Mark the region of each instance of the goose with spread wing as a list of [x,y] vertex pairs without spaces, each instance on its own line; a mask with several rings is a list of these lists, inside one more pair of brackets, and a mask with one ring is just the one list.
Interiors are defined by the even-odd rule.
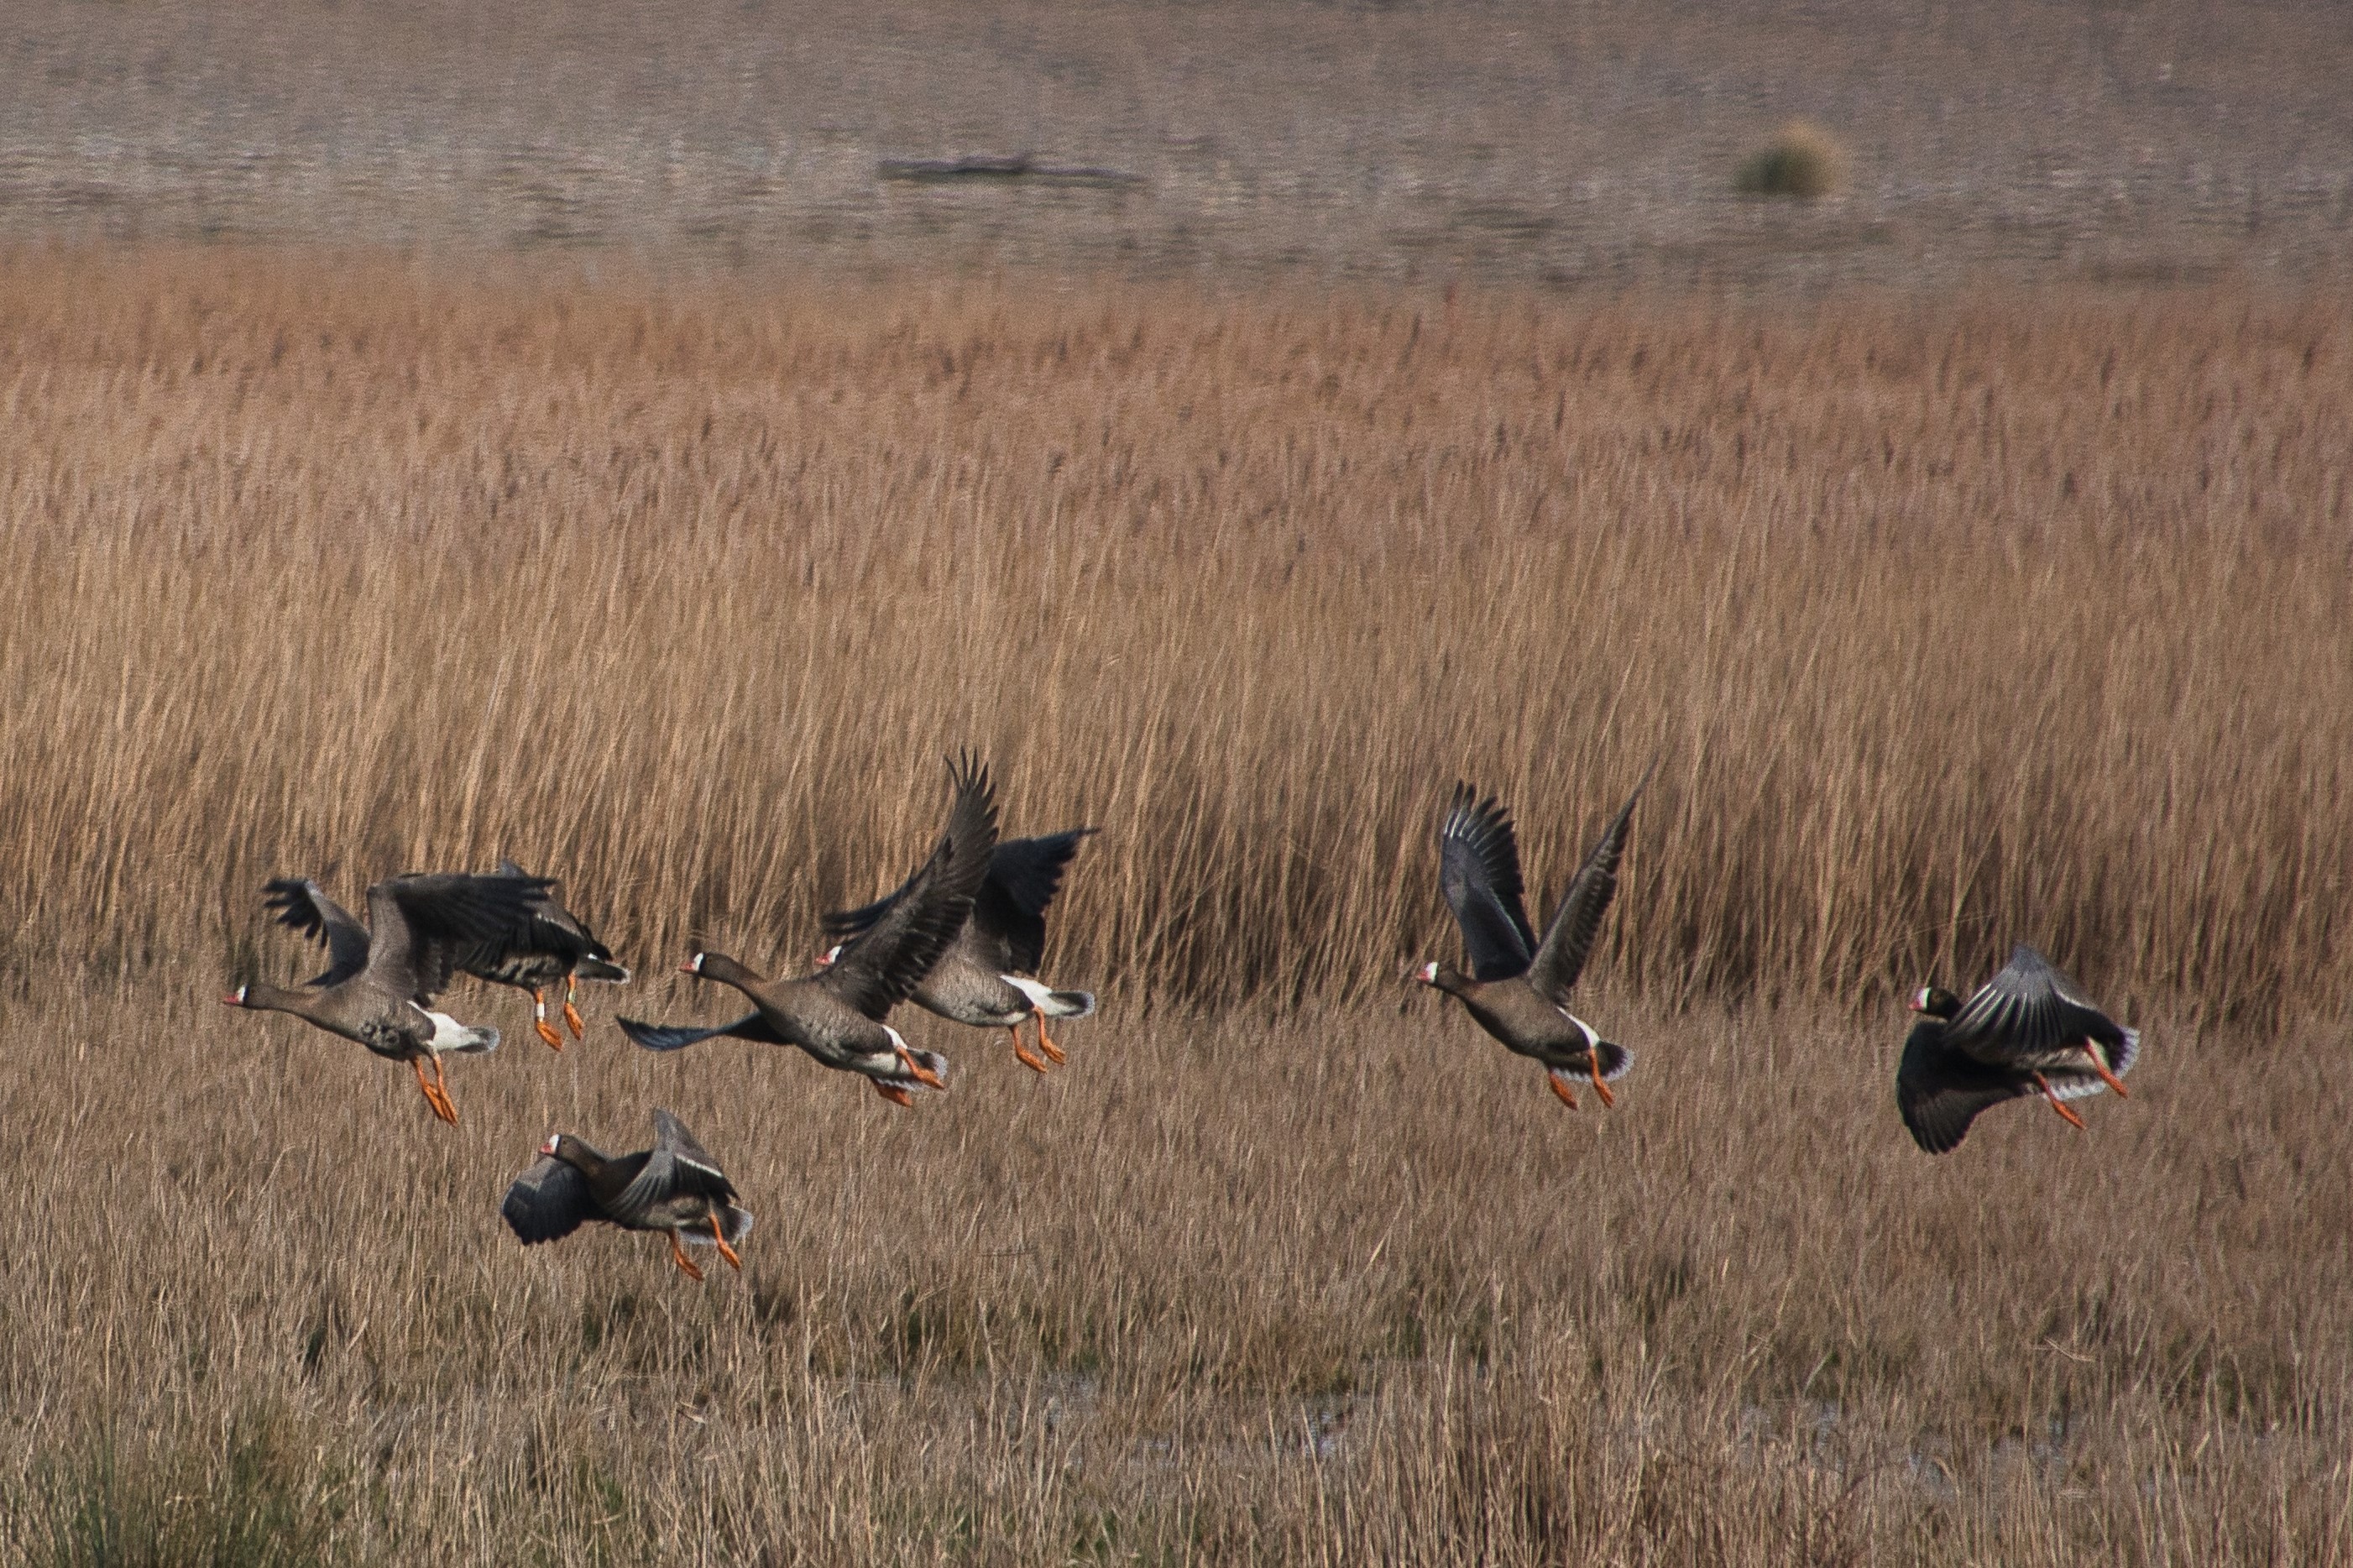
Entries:
[[832,963],[806,977],[768,980],[723,952],[698,952],[683,967],[685,972],[739,989],[753,1004],[753,1012],[731,1023],[705,1027],[660,1026],[627,1018],[616,1020],[630,1039],[648,1050],[672,1051],[720,1036],[798,1047],[824,1066],[863,1075],[885,1100],[910,1106],[913,1087],[944,1089],[945,1059],[934,1052],[914,1050],[885,1020],[892,1008],[911,994],[958,936],[987,871],[997,832],[994,790],[986,769],[968,754],[949,764],[954,794],[947,826],[921,869],[882,915]]
[[1895,1081],[1898,1110],[1915,1143],[1930,1154],[1956,1148],[1978,1113],[2004,1100],[2040,1094],[2059,1116],[2081,1130],[2086,1123],[2066,1101],[2108,1089],[2128,1099],[2122,1079],[2137,1061],[2140,1034],[2118,1024],[2031,946],[2020,944],[2007,965],[1965,1002],[1941,986],[1925,986],[1910,999],[1910,1010],[1921,1016],[1905,1040]]
[[[910,996],[915,1005],[939,1016],[970,1026],[1008,1029],[1016,1058],[1037,1072],[1048,1071],[1048,1062],[1029,1051],[1019,1026],[1034,1016],[1040,1048],[1057,1065],[1068,1059],[1047,1034],[1046,1019],[1087,1017],[1096,1006],[1092,992],[1051,988],[1035,978],[1046,941],[1045,913],[1082,839],[1097,829],[1083,826],[1048,836],[1000,841],[996,847],[972,911],[958,937]],[[818,961],[829,966],[862,940],[915,885],[913,878],[897,890],[866,907],[824,915],[824,930],[843,940]]]
[[1415,971],[1420,982],[1457,997],[1485,1030],[1513,1051],[1543,1064],[1552,1090],[1573,1110],[1577,1104],[1572,1087],[1579,1076],[1588,1080],[1606,1106],[1615,1105],[1609,1085],[1630,1070],[1632,1054],[1568,1012],[1567,1001],[1590,954],[1616,887],[1632,812],[1651,775],[1647,773],[1592,849],[1555,910],[1551,924],[1539,943],[1527,919],[1515,835],[1510,814],[1498,801],[1458,782],[1440,827],[1441,887],[1461,927],[1471,967],[1468,973],[1434,961]]
[[[626,983],[630,974],[584,923],[559,902],[554,879],[532,877],[512,859],[501,861],[494,876],[522,883],[532,912],[527,931],[491,948],[460,955],[457,966],[459,973],[531,993],[533,1002],[535,1032],[552,1049],[562,1050],[565,1039],[546,1019],[546,990],[560,980],[566,985],[562,1015],[575,1039],[585,1037],[585,1026],[575,1004],[577,979]],[[269,884],[270,904],[280,922],[331,947],[331,958],[337,935],[366,934],[353,917],[334,902],[314,879],[285,879]]]
[[326,942],[330,966],[301,989],[290,990],[256,981],[222,998],[227,1005],[290,1014],[389,1059],[408,1062],[434,1114],[454,1125],[458,1119],[441,1064],[442,1055],[487,1053],[500,1043],[496,1028],[468,1026],[428,1005],[470,960],[512,950],[531,942],[535,907],[550,886],[539,879],[448,874],[411,874],[384,879],[367,889],[367,926],[336,906],[310,879],[280,879],[265,884],[266,902],[280,923]]
[[540,1159],[511,1184],[501,1206],[502,1216],[525,1247],[560,1239],[592,1219],[628,1230],[666,1232],[676,1266],[696,1280],[704,1279],[703,1269],[686,1253],[687,1244],[712,1246],[732,1268],[742,1269],[736,1247],[753,1225],[753,1215],[738,1205],[736,1190],[715,1161],[670,1111],[658,1108],[653,1114],[657,1143],[649,1150],[610,1157],[569,1133],[555,1134],[540,1146]]
[[[548,1021],[546,992],[560,980],[565,988],[560,1014],[573,1039],[585,1038],[585,1024],[575,1005],[577,984],[582,980],[617,984],[627,983],[631,975],[579,917],[568,910],[557,899],[553,883],[535,905],[532,943],[526,948],[494,954],[460,966],[469,975],[530,993],[533,999],[535,1032],[550,1048],[562,1051],[565,1040]],[[535,881],[515,861],[501,860],[497,875]]]

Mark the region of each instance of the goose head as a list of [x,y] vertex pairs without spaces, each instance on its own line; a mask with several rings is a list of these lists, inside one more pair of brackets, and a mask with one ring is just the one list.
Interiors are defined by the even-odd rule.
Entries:
[[1933,984],[1920,987],[1906,1003],[1910,1011],[1947,1022],[1958,1015],[1962,1005],[1959,998],[1952,992]]

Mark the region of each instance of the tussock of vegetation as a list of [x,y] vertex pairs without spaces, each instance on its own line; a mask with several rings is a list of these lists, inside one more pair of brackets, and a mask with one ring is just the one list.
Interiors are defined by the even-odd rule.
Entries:
[[[2341,310],[2228,296],[1786,309],[1219,303],[1172,293],[645,293],[207,256],[11,258],[0,293],[5,485],[0,805],[0,1163],[25,1174],[0,1226],[1,1561],[136,1561],[215,1540],[366,1562],[1220,1561],[2264,1563],[2345,1559],[2353,1320],[2349,1147],[2328,1119],[2353,1089],[2333,1026],[2353,990],[2340,922],[2353,703],[2342,449],[2353,380]],[[997,761],[1013,829],[1099,822],[1060,908],[1049,968],[1104,995],[1050,1079],[1015,1068],[998,1040],[902,1019],[958,1059],[955,1092],[905,1114],[793,1056],[729,1042],[657,1058],[606,1026],[559,1058],[530,1043],[512,996],[465,986],[452,999],[513,1043],[451,1071],[462,1125],[432,1124],[405,1075],[287,1020],[227,1016],[209,998],[235,974],[314,968],[257,910],[263,876],[522,860],[552,871],[642,974],[633,1011],[713,1017],[715,999],[661,971],[700,940],[806,963],[820,907],[889,885],[937,822],[943,751],[970,741]],[[1661,754],[1588,1009],[1641,1058],[1618,1111],[1569,1113],[1467,1020],[1397,980],[1406,958],[1451,952],[1430,840],[1447,782],[1467,773],[1521,807],[1533,880],[1549,893],[1651,753]],[[2147,1032],[2147,1063],[2080,1135],[2033,1105],[1996,1111],[1949,1160],[1919,1156],[1887,1103],[1902,985],[1978,973],[2032,938]],[[760,1214],[743,1274],[692,1286],[645,1239],[604,1233],[523,1254],[497,1221],[498,1194],[555,1126],[628,1147],[659,1102],[697,1128]]]
[[1843,149],[1825,130],[1800,120],[1783,126],[1771,141],[1745,158],[1735,174],[1735,187],[1743,194],[1812,199],[1832,194],[1843,181],[1848,159]]
[[26,1550],[22,1561],[65,1568],[307,1568],[337,1561],[334,1527],[343,1510],[319,1453],[290,1454],[282,1416],[245,1411],[230,1416],[224,1439],[216,1446],[172,1445],[164,1434],[97,1436],[39,1466],[12,1503],[20,1533],[9,1544]]

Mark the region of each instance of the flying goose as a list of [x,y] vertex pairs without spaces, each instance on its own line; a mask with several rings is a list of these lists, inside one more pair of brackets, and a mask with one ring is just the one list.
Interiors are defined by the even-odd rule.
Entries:
[[[969,918],[958,937],[909,998],[919,1006],[948,1020],[977,1027],[1008,1029],[1017,1059],[1041,1074],[1049,1067],[1023,1043],[1019,1025],[1035,1016],[1040,1049],[1057,1064],[1068,1059],[1046,1033],[1047,1017],[1083,1017],[1092,1013],[1096,1000],[1091,992],[1050,989],[1033,977],[1042,957],[1046,931],[1044,915],[1082,837],[1098,830],[1084,826],[1049,836],[998,842]],[[832,964],[874,926],[913,885],[913,878],[898,890],[865,907],[823,916],[824,930],[845,940],[821,957],[820,964]]]
[[2122,1079],[2138,1058],[2139,1034],[2118,1025],[2032,948],[2021,943],[2004,968],[1964,1003],[1951,992],[1932,984],[1919,989],[1907,1005],[1920,1018],[1906,1037],[1896,1077],[1896,1101],[1906,1128],[1922,1151],[1945,1153],[1960,1143],[1975,1116],[2005,1100],[2040,1094],[2062,1118],[2081,1130],[2086,1123],[2065,1101],[2107,1089],[2129,1098]]
[[[367,889],[368,927],[332,905],[307,879],[280,879],[265,884],[268,903],[283,924],[322,935],[329,947],[330,967],[298,991],[251,982],[222,998],[230,1006],[290,1013],[322,1029],[358,1042],[378,1056],[409,1063],[434,1114],[454,1125],[458,1119],[439,1058],[446,1053],[473,1054],[493,1050],[501,1038],[495,1028],[467,1026],[427,1006],[467,960],[508,952],[531,942],[536,905],[550,887],[543,879],[459,874],[410,874],[381,880]],[[426,1061],[432,1063],[433,1079],[424,1077]]]
[[630,1039],[648,1050],[675,1050],[720,1035],[799,1047],[824,1066],[862,1074],[883,1098],[902,1106],[911,1105],[913,1086],[944,1089],[945,1059],[936,1053],[914,1050],[884,1020],[892,1006],[911,994],[958,935],[987,872],[996,838],[995,795],[986,770],[968,755],[949,764],[955,792],[947,826],[927,861],[863,936],[845,949],[839,960],[804,978],[769,980],[722,952],[698,952],[683,966],[684,972],[733,986],[751,999],[754,1011],[731,1023],[709,1027],[657,1026],[624,1017],[616,1020]]
[[[584,1037],[586,1028],[574,1003],[576,979],[626,983],[630,974],[585,925],[557,900],[554,880],[532,877],[512,859],[502,860],[494,875],[528,885],[532,914],[528,935],[493,950],[462,954],[456,964],[459,973],[531,993],[533,1002],[535,1031],[547,1046],[560,1052],[565,1040],[547,1020],[545,990],[560,979],[566,984],[562,1015],[575,1039]],[[329,946],[332,956],[338,933],[364,940],[365,931],[311,879],[283,879],[269,884],[269,904],[280,923]]]
[[696,1280],[704,1279],[703,1270],[687,1255],[684,1243],[713,1246],[731,1267],[742,1269],[736,1246],[752,1226],[753,1215],[737,1205],[737,1192],[714,1160],[667,1109],[652,1112],[657,1137],[653,1149],[609,1157],[569,1133],[555,1134],[540,1146],[540,1158],[510,1185],[501,1210],[505,1220],[525,1247],[567,1237],[586,1220],[603,1221],[628,1230],[667,1231],[675,1265]]
[[[533,996],[535,1031],[549,1047],[561,1051],[564,1040],[546,1019],[546,990],[560,979],[565,986],[561,1016],[574,1040],[585,1038],[585,1026],[575,1004],[578,981],[626,984],[631,976],[584,922],[555,900],[552,888],[537,908],[533,950],[508,953],[497,960],[465,965],[464,972],[479,978],[528,992]],[[498,875],[529,879],[529,875],[512,858],[501,861]]]
[[1472,969],[1469,974],[1432,961],[1415,972],[1421,982],[1457,997],[1486,1031],[1513,1051],[1542,1063],[1554,1093],[1574,1110],[1573,1075],[1584,1074],[1608,1107],[1615,1104],[1609,1085],[1630,1070],[1633,1055],[1567,1012],[1567,998],[1584,967],[1614,891],[1632,812],[1651,775],[1648,772],[1598,841],[1560,901],[1540,944],[1527,920],[1514,831],[1508,810],[1466,784],[1457,783],[1440,828],[1441,887],[1461,927]]

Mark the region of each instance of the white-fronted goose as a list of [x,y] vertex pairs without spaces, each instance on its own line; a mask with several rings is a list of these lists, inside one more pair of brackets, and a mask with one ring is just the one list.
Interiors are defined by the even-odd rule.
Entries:
[[[441,1055],[490,1052],[501,1039],[495,1028],[470,1027],[427,1006],[465,962],[531,942],[534,906],[548,886],[539,879],[458,874],[412,874],[382,880],[367,889],[368,928],[336,908],[308,879],[278,879],[265,885],[269,905],[283,923],[308,931],[314,921],[329,948],[330,967],[297,992],[254,981],[223,998],[227,1005],[289,1013],[314,1026],[362,1044],[377,1056],[409,1063],[434,1113],[453,1125],[458,1120],[442,1069]],[[434,1071],[428,1082],[423,1068],[428,1059]]]
[[752,1001],[755,1011],[729,1024],[707,1027],[656,1026],[624,1017],[617,1020],[628,1037],[644,1048],[672,1051],[717,1036],[797,1046],[824,1066],[862,1074],[883,1098],[905,1107],[916,1085],[944,1089],[947,1063],[939,1054],[914,1050],[883,1020],[922,981],[960,932],[987,870],[997,836],[994,793],[985,769],[968,756],[950,764],[954,795],[947,826],[926,862],[892,906],[839,961],[807,977],[768,981],[726,954],[699,952],[683,966],[686,972],[737,988]]
[[[585,1026],[574,1003],[576,979],[626,983],[630,974],[582,922],[557,901],[554,880],[531,877],[513,860],[502,860],[494,875],[518,880],[530,888],[533,911],[528,935],[490,952],[462,955],[458,965],[459,973],[527,992],[533,996],[535,1032],[549,1047],[561,1051],[564,1041],[546,1017],[545,990],[560,980],[566,985],[562,1015],[575,1039],[585,1037]],[[269,906],[280,922],[332,948],[335,932],[366,934],[356,921],[310,879],[285,879],[269,883]]]
[[[1052,989],[1036,979],[1046,936],[1044,915],[1082,839],[1097,829],[1083,826],[1052,835],[999,842],[963,931],[909,999],[941,1017],[971,1026],[1008,1030],[1017,1059],[1042,1074],[1048,1064],[1027,1048],[1018,1027],[1024,1020],[1036,1017],[1039,1047],[1057,1064],[1068,1059],[1046,1032],[1047,1017],[1084,1017],[1093,1011],[1096,998],[1087,991]],[[819,961],[829,965],[858,943],[913,886],[913,879],[883,899],[856,910],[830,913],[822,918],[825,931],[844,940]]]
[[[527,992],[533,997],[535,1031],[546,1045],[560,1052],[564,1041],[546,1017],[546,991],[560,980],[565,985],[562,1017],[574,1040],[585,1037],[585,1024],[575,1005],[577,982],[628,983],[631,974],[583,921],[557,901],[554,883],[536,909],[533,949],[507,953],[493,961],[465,965],[465,973]],[[533,880],[514,860],[501,860],[497,874]]]
[[687,1244],[713,1246],[732,1268],[743,1267],[735,1247],[751,1227],[754,1216],[737,1205],[736,1190],[714,1161],[669,1110],[657,1109],[652,1115],[657,1136],[654,1149],[609,1157],[571,1134],[555,1134],[539,1148],[543,1157],[518,1177],[506,1193],[501,1214],[526,1247],[562,1238],[593,1219],[629,1230],[667,1232],[676,1266],[699,1281],[705,1274],[684,1250]]
[[1907,1129],[1921,1150],[1938,1154],[1957,1146],[1978,1114],[2005,1100],[2040,1094],[2062,1118],[2081,1130],[2086,1124],[2065,1101],[2108,1089],[2128,1098],[2122,1078],[2137,1061],[2140,1036],[2113,1020],[2032,948],[2021,944],[2006,966],[1964,1003],[1951,992],[1931,984],[1915,994],[1908,1006],[1921,1016],[1906,1038],[1896,1078],[1896,1103]]
[[1463,934],[1471,973],[1432,961],[1417,971],[1418,979],[1459,999],[1485,1030],[1513,1051],[1540,1062],[1557,1098],[1574,1109],[1573,1074],[1587,1078],[1608,1107],[1615,1102],[1608,1085],[1630,1070],[1633,1055],[1567,1012],[1567,1000],[1588,957],[1603,916],[1612,900],[1631,814],[1651,775],[1648,772],[1596,844],[1557,906],[1541,944],[1535,941],[1526,916],[1514,830],[1509,814],[1499,803],[1458,782],[1440,828],[1441,886]]

